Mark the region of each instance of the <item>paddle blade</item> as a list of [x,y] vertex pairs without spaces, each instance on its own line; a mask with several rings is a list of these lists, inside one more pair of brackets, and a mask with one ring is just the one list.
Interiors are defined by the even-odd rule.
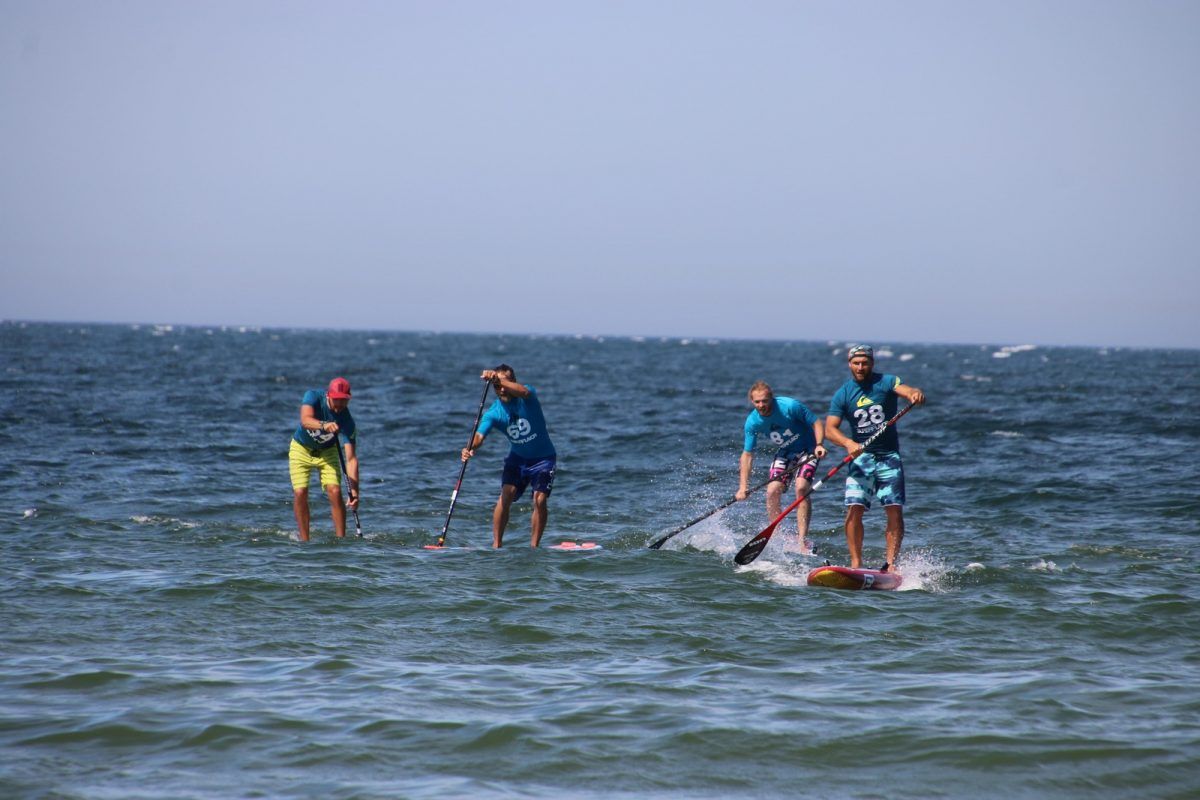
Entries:
[[650,549],[660,549],[664,543],[670,539],[675,534],[669,534],[663,537],[652,543],[647,547]]
[[745,565],[750,563],[757,559],[768,543],[775,530],[777,523],[773,523],[748,542],[734,557],[734,562],[740,565]]

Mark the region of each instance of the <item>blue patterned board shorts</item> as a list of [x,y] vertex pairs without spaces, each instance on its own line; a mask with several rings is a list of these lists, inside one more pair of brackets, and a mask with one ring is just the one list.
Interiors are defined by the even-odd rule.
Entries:
[[903,467],[900,455],[896,450],[879,453],[863,453],[850,463],[845,486],[845,506],[861,505],[869,509],[871,506],[870,499],[872,495],[877,498],[882,506],[903,506],[905,502],[905,487]]

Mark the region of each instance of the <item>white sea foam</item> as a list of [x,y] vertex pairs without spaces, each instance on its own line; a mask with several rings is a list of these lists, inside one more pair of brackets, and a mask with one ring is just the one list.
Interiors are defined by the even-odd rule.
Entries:
[[1056,563],[1045,559],[1037,559],[1039,560],[1029,567],[1030,571],[1039,572],[1052,573],[1060,571]]
[[906,362],[912,360],[915,356],[911,353],[904,353],[899,356],[899,361]]
[[777,561],[764,557],[760,557],[749,565],[734,567],[739,572],[752,572],[757,573],[767,580],[778,585],[788,587],[801,587],[807,585],[806,576],[811,567],[796,562],[783,560]]
[[941,559],[925,548],[904,549],[900,555],[896,568],[903,578],[899,591],[923,590],[929,592],[945,591],[948,577],[951,573],[950,567]]
[[990,433],[990,435],[1011,438],[1019,438],[1025,436],[1022,433],[1013,431],[995,430]]
[[991,355],[995,358],[1007,358],[1016,353],[1025,352],[1037,349],[1037,345],[1025,344],[1026,345],[1006,346],[1001,347],[1000,350]]
[[168,524],[190,529],[199,527],[201,523],[193,521],[184,520],[172,517],[168,517],[153,515],[135,515],[130,518],[133,522],[140,524]]
[[736,534],[722,522],[723,513],[719,513],[699,522],[690,528],[676,535],[664,545],[664,549],[680,548],[685,546],[730,557],[737,552],[749,537],[745,534]]

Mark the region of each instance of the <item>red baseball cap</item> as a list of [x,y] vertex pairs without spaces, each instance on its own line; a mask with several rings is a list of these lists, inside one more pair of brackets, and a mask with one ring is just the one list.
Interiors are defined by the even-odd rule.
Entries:
[[350,384],[345,378],[339,377],[332,380],[328,387],[327,394],[330,399],[349,399],[351,396],[351,389]]

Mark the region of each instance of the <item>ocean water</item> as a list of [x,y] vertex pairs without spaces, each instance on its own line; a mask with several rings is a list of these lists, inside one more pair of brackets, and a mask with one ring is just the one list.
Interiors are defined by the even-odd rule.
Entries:
[[[1200,458],[1200,425],[1189,408],[1200,391],[1200,352],[886,343],[877,365],[924,389],[930,401],[899,422],[909,486],[902,591],[857,593],[807,588],[805,572],[826,560],[846,562],[839,475],[814,495],[813,557],[790,551],[784,526],[755,564],[737,568],[731,556],[768,522],[760,493],[650,551],[647,542],[732,497],[748,385],[760,377],[821,413],[846,375],[841,342],[783,342],[0,323],[0,445],[0,798],[680,798],[773,797],[942,798],[1200,797]],[[480,394],[479,370],[504,360],[539,391],[561,459],[545,542],[598,541],[604,550],[578,554],[528,548],[528,499],[517,504],[503,550],[490,550],[489,521],[505,447],[490,440],[469,467],[447,543],[468,548],[426,552],[442,525]],[[362,538],[333,539],[326,502],[313,492],[313,541],[296,542],[285,456],[303,393],[340,374],[352,380],[363,478]],[[867,512],[866,560],[883,560],[882,512]]]

